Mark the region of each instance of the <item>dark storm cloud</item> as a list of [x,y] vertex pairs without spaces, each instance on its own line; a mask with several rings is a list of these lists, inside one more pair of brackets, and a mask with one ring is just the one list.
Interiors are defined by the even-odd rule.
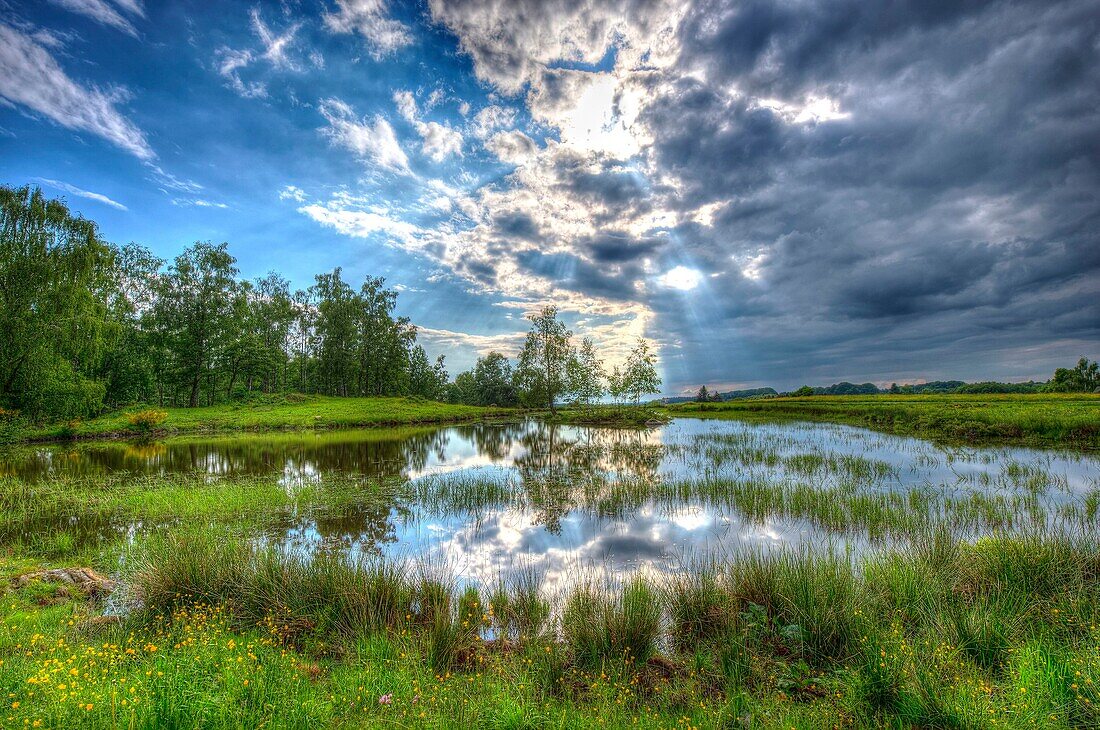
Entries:
[[605,231],[589,239],[580,242],[580,249],[586,251],[591,258],[598,263],[606,264],[621,263],[636,260],[653,254],[662,242],[656,238],[637,239],[629,234],[612,231]]
[[[887,377],[904,369],[913,376],[1011,377],[1046,376],[1050,366],[1100,342],[1100,17],[1094,2],[1078,2],[696,3],[680,28],[680,70],[697,72],[666,83],[643,117],[655,141],[649,152],[656,168],[677,177],[682,194],[669,201],[685,210],[716,203],[712,224],[677,237],[684,257],[723,271],[694,299],[661,292],[649,302],[658,313],[656,330],[680,345],[680,365],[671,357],[671,380],[760,381],[785,387],[815,374],[824,379]],[[826,119],[794,118],[814,98],[836,101],[839,114]],[[731,373],[728,358],[708,358],[718,331],[745,366]],[[1037,354],[1028,366],[1006,355],[1028,349]]]
[[505,237],[520,239],[533,242],[541,239],[541,235],[537,224],[531,216],[523,212],[512,211],[498,215],[493,219],[495,230]]
[[615,300],[625,301],[634,297],[633,281],[642,275],[636,264],[619,265],[614,267],[595,265],[570,253],[559,253],[545,254],[536,250],[526,250],[515,254],[517,264],[527,273],[550,278],[564,288],[595,295]]

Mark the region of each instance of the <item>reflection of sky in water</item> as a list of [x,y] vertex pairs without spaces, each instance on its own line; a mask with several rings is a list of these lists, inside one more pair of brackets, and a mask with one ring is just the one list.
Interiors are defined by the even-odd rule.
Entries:
[[[437,504],[364,505],[337,515],[319,516],[307,510],[282,515],[266,535],[291,550],[340,549],[355,555],[383,555],[442,563],[461,579],[490,582],[513,571],[532,569],[545,574],[551,586],[589,572],[606,577],[636,571],[670,571],[696,559],[721,556],[742,547],[765,549],[793,544],[834,542],[858,550],[869,544],[864,536],[827,537],[807,520],[779,517],[750,520],[731,507],[704,500],[651,501],[606,515],[579,505],[581,492],[624,480],[723,478],[835,488],[855,479],[864,491],[883,492],[922,489],[944,495],[1033,493],[1050,511],[1100,486],[1097,458],[1073,453],[1013,448],[947,448],[924,441],[831,424],[770,424],[682,419],[648,432],[546,426],[537,422],[471,425],[437,429],[288,434],[180,440],[142,447],[120,443],[27,449],[0,455],[2,470],[32,480],[60,473],[82,474],[200,472],[215,475],[269,475],[293,493],[300,485],[322,483],[326,475],[338,472],[374,478],[398,477],[419,485],[422,480],[446,480],[493,479],[526,498],[448,512]],[[860,456],[857,466],[872,463],[877,471],[862,475],[846,470],[843,456]],[[831,468],[806,468],[815,456],[833,460]]]

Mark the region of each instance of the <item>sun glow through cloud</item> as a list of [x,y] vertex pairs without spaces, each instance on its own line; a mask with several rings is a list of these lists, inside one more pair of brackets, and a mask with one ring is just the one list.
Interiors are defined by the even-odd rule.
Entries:
[[664,286],[686,292],[694,289],[703,281],[703,274],[697,270],[680,265],[671,269],[658,279]]

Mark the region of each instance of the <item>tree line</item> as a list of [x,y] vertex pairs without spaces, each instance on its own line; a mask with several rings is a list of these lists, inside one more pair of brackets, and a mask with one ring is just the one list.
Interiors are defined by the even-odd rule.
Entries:
[[573,334],[559,318],[556,307],[549,306],[528,317],[531,326],[515,365],[502,353],[494,351],[478,359],[473,369],[458,374],[447,390],[447,399],[453,402],[475,405],[546,407],[553,411],[559,403],[569,403],[576,406],[592,406],[608,397],[619,402],[626,400],[638,404],[643,396],[660,392],[661,381],[656,368],[656,358],[646,340],[640,338],[622,366],[607,370],[591,338],[583,338],[578,346],[573,340]]
[[379,277],[367,277],[357,288],[344,279],[340,268],[316,276],[312,287],[292,290],[289,280],[274,272],[253,281],[242,280],[226,243],[197,242],[168,262],[138,244],[116,246],[102,239],[95,223],[70,212],[63,200],[48,200],[38,188],[0,186],[0,408],[35,420],[80,418],[132,403],[195,407],[219,403],[255,394],[295,392],[343,396],[409,395],[467,403],[553,406],[566,400],[590,404],[607,394],[636,400],[660,387],[648,344],[641,342],[625,368],[605,375],[591,339],[574,348],[570,334],[552,307],[532,317],[532,328],[515,367],[499,352],[480,359],[474,369],[450,381],[442,356],[432,360],[417,341],[417,328],[406,318],[395,315],[398,294]]
[[995,381],[967,382],[955,380],[902,385],[894,383],[887,389],[881,389],[871,383],[856,384],[843,382],[824,387],[803,386],[794,391],[781,393],[771,388],[731,391],[721,393],[702,385],[694,397],[667,398],[666,402],[684,402],[690,400],[697,402],[716,402],[752,398],[771,398],[783,396],[912,394],[1026,394],[1049,393],[1100,393],[1100,364],[1082,356],[1073,368],[1057,368],[1050,380],[1042,382],[1031,381],[1015,383],[1007,383]]

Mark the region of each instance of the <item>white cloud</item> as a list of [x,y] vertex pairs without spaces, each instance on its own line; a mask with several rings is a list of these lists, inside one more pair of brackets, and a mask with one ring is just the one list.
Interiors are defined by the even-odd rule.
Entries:
[[0,96],[12,103],[26,107],[67,128],[94,134],[143,160],[151,160],[156,156],[141,130],[118,111],[115,105],[127,97],[125,91],[120,89],[108,91],[81,86],[68,77],[48,51],[28,36],[5,24],[0,24]]
[[437,162],[452,154],[460,156],[463,142],[462,134],[450,127],[433,121],[418,124],[417,129],[423,139],[423,152]]
[[[422,121],[416,99],[410,91],[400,90],[395,92],[393,97],[399,113],[403,118],[413,124],[422,139],[422,152],[438,163],[451,154],[461,156],[463,141],[462,134],[449,126],[432,121],[426,122]],[[429,97],[429,108],[432,101]]]
[[321,113],[329,123],[329,127],[321,130],[336,143],[356,153],[359,157],[370,160],[382,167],[398,171],[409,172],[407,156],[397,140],[393,129],[387,120],[377,115],[371,122],[366,119],[359,120],[347,104],[337,99],[330,98],[322,101],[320,109]]
[[[86,16],[103,25],[112,27],[136,38],[137,32],[131,21],[127,18],[115,7],[105,0],[49,0],[54,4],[74,13]],[[123,12],[140,17],[144,17],[144,13],[140,4],[134,0],[115,0],[115,3]]]
[[261,82],[253,82],[245,83],[240,77],[238,71],[248,66],[254,59],[254,53],[249,50],[236,50],[228,48],[221,48],[216,52],[220,59],[218,71],[227,81],[230,87],[245,98],[263,98],[267,96],[266,86]]
[[173,190],[180,192],[195,194],[203,189],[203,185],[187,179],[182,179],[164,170],[157,165],[150,165],[153,175],[157,183]]
[[297,202],[306,202],[307,196],[303,190],[293,185],[287,185],[278,194],[279,200],[293,200]]
[[327,205],[313,204],[300,207],[298,211],[306,215],[319,223],[330,227],[347,236],[365,238],[377,233],[384,234],[404,244],[412,244],[420,232],[419,228],[407,222],[395,219],[378,210],[355,210],[344,207],[338,200],[331,202]]
[[524,133],[517,130],[507,132],[499,132],[491,137],[485,144],[486,148],[493,153],[502,161],[510,164],[521,165],[525,163],[534,156],[538,149],[536,143]]
[[[290,58],[288,52],[302,23],[295,23],[282,33],[275,33],[263,20],[257,6],[250,11],[252,30],[261,43],[262,49],[258,51],[221,47],[215,52],[218,59],[218,71],[232,89],[245,98],[264,98],[268,95],[266,85],[259,81],[244,82],[239,73],[258,60],[264,60],[276,69],[298,70],[299,66]],[[318,66],[318,61],[314,58],[314,64]],[[319,63],[323,66],[323,58]]]
[[410,122],[416,122],[419,116],[417,104],[413,93],[407,90],[399,90],[394,93],[394,100],[399,112],[403,118]]
[[545,72],[533,85],[527,99],[532,117],[558,129],[562,143],[586,151],[606,153],[623,160],[638,153],[647,139],[636,123],[647,93],[643,88],[632,83],[630,76],[558,69]]
[[458,37],[462,50],[471,57],[476,75],[509,95],[519,93],[525,85],[536,80],[547,66],[557,61],[597,64],[613,45],[617,50],[617,67],[632,68],[643,64],[650,67],[662,65],[674,59],[678,50],[674,30],[687,5],[679,0],[653,0],[644,4],[631,0],[512,0],[507,3],[482,0],[429,0],[432,19],[446,26]]
[[494,104],[482,108],[475,116],[473,122],[473,135],[480,139],[485,139],[498,130],[512,127],[515,123],[516,114],[514,109]]
[[276,68],[292,68],[296,67],[287,54],[287,50],[292,43],[297,31],[301,28],[301,23],[295,23],[282,34],[274,33],[262,20],[258,7],[253,7],[250,13],[253,29],[265,48],[261,56],[268,61]]
[[337,11],[333,13],[326,12],[323,17],[325,24],[332,32],[345,34],[357,33],[366,39],[371,55],[376,59],[382,58],[412,43],[412,36],[408,28],[402,23],[388,16],[388,2],[384,0],[337,0]]
[[175,198],[171,201],[173,205],[184,207],[198,207],[207,208],[228,209],[228,205],[224,203],[210,201],[205,199],[197,198]]
[[835,100],[822,96],[816,96],[810,95],[802,103],[791,103],[776,99],[761,99],[756,102],[758,106],[770,109],[776,112],[788,122],[801,124],[810,122],[817,123],[849,118],[852,114],[840,110],[839,103]]
[[449,351],[459,348],[471,348],[481,356],[493,351],[501,352],[510,356],[521,349],[526,334],[522,332],[505,333],[493,335],[482,335],[460,332],[444,329],[436,329],[425,327],[417,327],[418,339],[423,339],[435,346],[436,350]]
[[44,178],[34,178],[38,181],[50,186],[64,191],[74,195],[96,201],[117,209],[125,211],[129,209],[126,206],[110,198],[105,195],[85,190],[70,184],[60,181]]

